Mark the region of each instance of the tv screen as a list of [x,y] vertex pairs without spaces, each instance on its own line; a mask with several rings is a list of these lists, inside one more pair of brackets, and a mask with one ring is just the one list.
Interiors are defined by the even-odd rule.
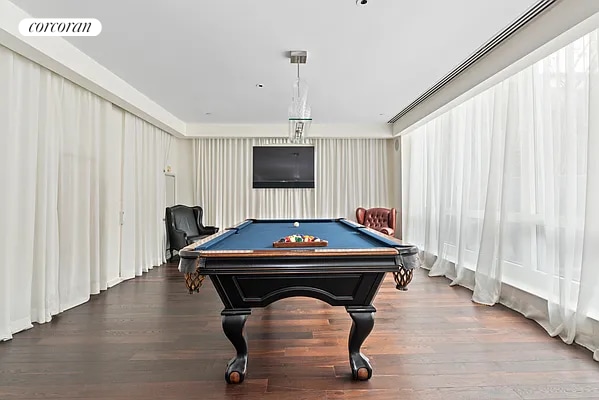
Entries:
[[253,188],[314,188],[314,146],[253,146]]

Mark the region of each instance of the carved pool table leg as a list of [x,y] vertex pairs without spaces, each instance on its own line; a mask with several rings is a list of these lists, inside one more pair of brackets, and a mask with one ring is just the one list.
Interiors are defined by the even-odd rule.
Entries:
[[228,383],[242,383],[245,377],[247,366],[248,352],[247,341],[245,335],[244,326],[247,318],[251,313],[251,309],[233,310],[226,310],[221,311],[223,331],[235,348],[237,353],[236,356],[229,361],[225,373],[225,378]]
[[372,374],[372,368],[368,358],[360,352],[361,346],[373,328],[374,324],[374,313],[377,310],[372,306],[348,306],[346,309],[353,321],[349,337],[349,351],[350,365],[352,372],[352,376],[354,380],[367,380],[371,378]]

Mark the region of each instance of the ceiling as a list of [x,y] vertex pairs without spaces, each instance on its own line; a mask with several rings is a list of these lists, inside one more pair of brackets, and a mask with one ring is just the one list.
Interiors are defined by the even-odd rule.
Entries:
[[309,101],[315,123],[369,124],[386,122],[537,1],[534,0],[371,0],[364,6],[356,5],[355,0],[211,0],[109,0],[95,1],[69,0],[10,0],[34,17],[79,17],[96,18],[102,22],[102,33],[96,37],[68,37],[71,43],[186,123],[231,124],[259,124],[280,123],[286,119],[293,83],[297,70],[286,55],[289,50],[308,50],[308,62],[300,68],[301,77],[309,83]]

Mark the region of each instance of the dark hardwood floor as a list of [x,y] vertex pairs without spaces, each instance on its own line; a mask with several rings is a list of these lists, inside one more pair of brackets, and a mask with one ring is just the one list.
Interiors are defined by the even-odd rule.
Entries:
[[269,400],[344,399],[564,399],[599,398],[599,363],[592,361],[590,351],[551,338],[535,323],[501,306],[489,307],[471,303],[471,291],[458,287],[449,287],[446,278],[428,278],[424,270],[418,270],[408,292],[398,292],[390,275],[376,298],[375,328],[362,348],[374,367],[373,378],[365,382],[352,382],[347,353],[347,341],[351,320],[345,309],[305,298],[287,299],[253,311],[246,325],[250,354],[247,379],[241,385],[227,385],[224,380],[225,364],[233,355],[233,348],[222,332],[220,314],[222,304],[208,279],[199,294],[189,295],[175,264],[166,264],[136,279],[125,282],[93,297],[90,302],[56,316],[52,322],[15,335],[15,339],[0,344],[0,399],[108,399],[119,400],[158,399],[261,399]]

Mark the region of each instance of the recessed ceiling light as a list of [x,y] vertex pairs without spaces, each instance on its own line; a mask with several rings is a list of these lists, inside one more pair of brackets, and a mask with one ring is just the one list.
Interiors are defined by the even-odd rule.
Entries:
[[264,86],[264,85],[259,83],[259,84],[254,85],[258,88],[263,88]]
[[356,0],[356,4],[359,5],[366,5],[368,1],[369,0]]

